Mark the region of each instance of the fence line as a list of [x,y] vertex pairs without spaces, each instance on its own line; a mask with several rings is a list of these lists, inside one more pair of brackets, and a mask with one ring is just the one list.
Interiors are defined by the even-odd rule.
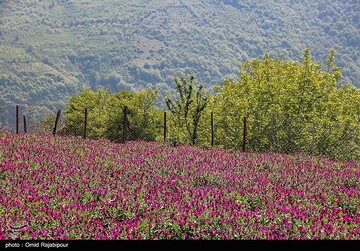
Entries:
[[[127,142],[127,133],[129,125],[129,121],[128,117],[129,113],[129,108],[126,106],[124,106],[123,111],[123,117],[122,124],[123,128],[122,133],[122,142]],[[163,140],[166,141],[168,140],[167,136],[168,126],[168,122],[167,120],[168,116],[168,112],[164,111],[163,120]],[[84,113],[83,137],[85,139],[87,138],[88,130],[88,108],[85,108]],[[62,110],[58,110],[55,119],[54,125],[52,128],[52,134],[55,136],[58,132],[58,128],[59,122],[62,112]],[[214,146],[215,131],[214,126],[215,128],[214,119],[214,112],[211,112],[211,122],[210,120],[211,128],[211,146]],[[19,110],[19,106],[17,104],[16,109],[16,134],[20,133],[19,127],[20,129],[19,118],[20,114]],[[26,115],[23,115],[23,119],[24,133],[28,133],[27,126],[27,122]],[[246,128],[244,128],[243,138],[246,142]],[[244,127],[246,124],[246,118],[244,118]],[[245,145],[244,143],[243,149],[245,152]],[[39,121],[38,125],[41,125],[41,121]],[[78,133],[75,133],[75,137],[76,135]],[[44,130],[39,130],[42,131]]]
[[[336,125],[319,126],[315,120],[303,122],[298,117],[292,118],[286,117],[281,114],[273,114],[267,123],[263,123],[254,117],[238,114],[211,114],[204,114],[201,126],[201,132],[197,140],[197,144],[212,147],[238,148],[244,151],[268,151],[289,153],[300,152],[329,157],[360,160],[360,146],[359,119],[355,127],[351,127],[350,124],[342,124],[341,130],[336,133],[332,132]],[[17,104],[15,118],[15,133],[20,134],[20,116],[21,110],[23,115],[23,133],[34,132],[50,133],[51,128],[54,135],[83,137],[83,139],[105,137],[122,143],[133,140],[142,140],[172,142],[176,144],[180,143],[189,136],[181,118],[175,117],[165,110],[157,119],[147,114],[136,111],[125,106],[120,113],[114,112],[112,119],[112,127],[99,129],[99,122],[93,112],[87,108],[82,111],[78,110],[81,115],[77,120],[78,124],[70,124],[65,115],[58,109],[56,116],[52,112],[42,114],[43,118],[39,120],[39,115],[32,106],[21,107]],[[7,126],[1,126],[5,131]],[[326,137],[331,134],[332,138]],[[179,124],[183,124],[182,128]]]

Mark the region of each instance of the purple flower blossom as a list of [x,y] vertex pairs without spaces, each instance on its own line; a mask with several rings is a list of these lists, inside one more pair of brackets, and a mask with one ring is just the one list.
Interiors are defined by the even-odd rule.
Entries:
[[[0,152],[7,152],[0,157],[0,239],[101,239],[333,239],[359,239],[360,224],[359,205],[360,191],[359,187],[360,169],[358,163],[350,161],[346,162],[312,157],[301,154],[290,155],[269,153],[246,153],[213,148],[208,150],[197,147],[173,147],[154,142],[131,142],[119,145],[106,140],[92,141],[32,134],[18,136],[0,132]],[[9,144],[13,146],[12,152],[7,151]],[[271,168],[260,168],[265,164]]]

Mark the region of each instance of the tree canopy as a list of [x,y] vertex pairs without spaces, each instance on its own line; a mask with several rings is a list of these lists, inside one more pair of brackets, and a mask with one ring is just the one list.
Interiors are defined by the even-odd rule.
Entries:
[[[222,147],[241,148],[243,144],[243,118],[247,117],[247,137],[246,148],[250,151],[268,151],[294,153],[303,152],[343,159],[360,159],[360,92],[358,88],[348,85],[338,85],[342,72],[335,62],[336,50],[329,50],[324,67],[312,61],[310,49],[305,49],[300,62],[272,56],[267,53],[260,59],[252,59],[241,64],[239,78],[235,79],[227,78],[222,85],[215,86],[216,91],[212,95],[203,89],[203,84],[199,84],[192,75],[174,78],[176,95],[170,96],[165,101],[169,112],[167,124],[170,139],[182,143],[189,143],[209,146],[211,141],[211,113],[213,113],[215,134],[215,146]],[[89,88],[77,95],[71,97],[66,109],[67,119],[66,128],[77,132],[82,131],[83,112],[86,106],[89,110],[89,136],[96,138],[105,137],[117,141],[121,141],[123,118],[123,107],[129,107],[129,134],[128,139],[156,140],[163,139],[163,112],[155,106],[156,92],[150,88],[137,93],[124,90],[116,93],[100,88],[94,91]]]
[[161,117],[160,111],[156,109],[154,102],[157,95],[155,91],[149,88],[137,93],[131,92],[126,90],[115,93],[111,93],[109,89],[106,90],[100,87],[95,91],[89,88],[78,94],[71,97],[66,107],[66,124],[64,131],[70,134],[82,135],[84,130],[84,114],[85,108],[88,108],[88,137],[95,138],[106,137],[112,140],[118,141],[122,140],[123,109],[126,105],[129,111],[128,116],[128,131],[129,129],[128,139],[155,140],[157,136],[160,127]]
[[302,62],[291,61],[265,54],[263,59],[253,59],[242,64],[238,80],[229,79],[225,80],[224,85],[218,87],[218,92],[212,98],[209,109],[214,111],[217,122],[217,144],[228,146],[240,147],[242,142],[241,134],[242,130],[242,118],[247,117],[249,126],[248,133],[248,148],[252,150],[267,150],[291,152],[311,152],[335,157],[347,155],[355,155],[359,157],[360,151],[359,147],[360,143],[360,90],[348,85],[338,87],[337,83],[341,75],[339,68],[335,66],[334,56],[336,51],[330,50],[327,60],[327,70],[322,70],[320,65],[312,61],[309,48],[303,52]]

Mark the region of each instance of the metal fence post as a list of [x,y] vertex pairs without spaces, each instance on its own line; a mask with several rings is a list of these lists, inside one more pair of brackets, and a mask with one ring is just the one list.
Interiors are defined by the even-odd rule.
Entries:
[[123,120],[123,134],[122,137],[123,135],[122,139],[124,144],[126,141],[126,135],[127,137],[126,133],[127,129],[126,130],[127,126],[127,121],[128,107],[126,106],[124,106],[123,115],[124,113]]
[[315,143],[315,124],[313,120],[312,127],[312,137],[311,150],[311,154],[314,155],[314,153],[315,147],[314,149]]
[[214,113],[212,111],[211,113],[211,145],[213,148],[214,144],[214,115],[213,117]]
[[87,124],[88,112],[88,108],[85,108],[84,115],[84,131],[83,138],[86,139],[87,137]]
[[19,134],[19,107],[17,104],[16,109],[16,134]]
[[57,117],[56,115],[55,125],[53,129],[53,134],[55,137],[56,133],[57,127],[59,119],[61,112],[61,110],[58,110]]
[[247,118],[245,117],[244,116],[243,125],[243,145],[242,149],[245,153],[246,149],[246,130],[247,128],[246,129],[247,124],[246,126],[247,122]]
[[24,114],[23,118],[24,128],[24,133],[27,133],[27,129],[26,118]]
[[166,141],[167,135],[167,114],[165,110],[164,112],[164,143]]

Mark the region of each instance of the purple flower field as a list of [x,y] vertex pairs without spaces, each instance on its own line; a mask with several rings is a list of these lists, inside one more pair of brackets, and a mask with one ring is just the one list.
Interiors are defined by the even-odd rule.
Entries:
[[175,147],[159,142],[128,142],[124,145],[104,140],[95,141],[35,134],[16,135],[0,132],[0,240],[23,239],[71,240],[158,239],[243,239],[247,240],[282,239],[327,239],[360,240],[360,167],[358,163],[318,158],[300,154],[292,155],[265,153],[246,153],[221,149],[204,149],[199,147],[181,146]]

